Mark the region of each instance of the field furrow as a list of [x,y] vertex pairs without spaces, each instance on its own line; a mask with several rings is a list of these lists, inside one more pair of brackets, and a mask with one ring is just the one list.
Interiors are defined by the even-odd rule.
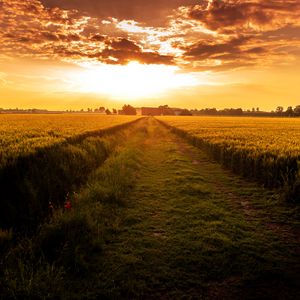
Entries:
[[[23,237],[8,231],[0,231],[1,250],[0,257],[2,267],[0,271],[0,299],[178,299],[237,300],[264,299],[269,300],[298,299],[300,295],[300,272],[299,207],[282,201],[276,191],[268,189],[225,170],[205,152],[194,146],[154,118],[146,118],[106,136],[84,139],[72,149],[80,157],[83,151],[88,158],[93,153],[101,154],[100,148],[104,145],[111,152],[103,159],[95,157],[87,173],[76,170],[87,179],[72,187],[73,193],[69,195],[70,207],[56,206],[47,220],[41,223],[34,234]],[[70,170],[76,169],[77,160],[70,160]],[[34,204],[38,203],[39,198],[35,198]]]
[[69,138],[73,138],[82,135],[90,134],[132,121],[139,118],[135,116],[115,116],[82,114],[40,115],[13,115],[0,114],[0,168],[9,161],[16,159],[20,156],[25,156],[36,152],[36,150],[51,146],[65,141]]
[[275,188],[281,188],[282,194],[287,201],[294,202],[300,202],[300,119],[294,119],[263,118],[213,117],[159,117],[159,120],[175,132],[188,140],[195,146],[196,146],[207,152],[211,157],[236,173],[243,176],[254,179],[268,187]]

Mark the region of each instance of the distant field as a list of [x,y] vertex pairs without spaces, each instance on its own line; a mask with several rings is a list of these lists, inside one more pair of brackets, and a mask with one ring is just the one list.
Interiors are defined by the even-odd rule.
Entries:
[[38,148],[42,148],[64,140],[69,137],[92,131],[104,129],[132,121],[139,117],[133,116],[110,116],[104,115],[64,114],[62,115],[0,115],[0,165],[4,163],[7,159],[34,152]]
[[165,121],[172,126],[182,129],[210,143],[224,145],[228,147],[241,148],[261,153],[271,153],[277,155],[292,155],[300,158],[300,119],[295,118],[291,119],[283,118],[267,118],[223,117],[159,117],[158,119]]
[[294,183],[299,175],[300,149],[300,119],[274,118],[250,118],[228,117],[158,117],[158,119],[165,122],[169,125],[178,129],[183,133],[194,139],[194,143],[201,147],[206,149],[213,157],[238,173],[251,177],[255,177],[270,186],[277,186],[285,184],[290,185]]

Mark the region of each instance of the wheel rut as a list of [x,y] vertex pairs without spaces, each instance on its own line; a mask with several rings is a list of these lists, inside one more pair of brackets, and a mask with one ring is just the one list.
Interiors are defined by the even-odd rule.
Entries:
[[[244,182],[224,170],[218,165],[210,161],[206,155],[169,131],[150,117],[147,132],[147,139],[143,141],[143,150],[136,188],[128,197],[127,203],[116,238],[104,248],[106,260],[105,267],[100,277],[110,292],[109,297],[117,297],[129,299],[291,299],[299,295],[299,257],[290,248],[293,238],[283,241],[276,230],[266,229],[255,206],[251,204],[251,199],[263,190],[251,183],[244,186]],[[116,271],[108,276],[108,270],[115,266]],[[292,298],[284,298],[288,294]]]

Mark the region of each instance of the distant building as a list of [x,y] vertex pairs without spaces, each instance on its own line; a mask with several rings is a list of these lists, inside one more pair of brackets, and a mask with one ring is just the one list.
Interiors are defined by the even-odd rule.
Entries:
[[141,114],[141,115],[146,116],[152,116],[169,115],[174,115],[174,112],[172,108],[168,107],[168,105],[162,105],[164,106],[155,107],[157,108],[151,107],[144,107],[140,108]]
[[159,106],[160,110],[161,108],[162,114],[163,115],[175,115],[174,110],[175,109],[171,108],[167,105],[162,105],[164,106]]
[[160,108],[146,107],[142,107],[141,110],[141,115],[146,116],[158,116],[162,115],[162,109]]
[[180,116],[181,115],[182,109],[178,108],[174,108],[173,110],[175,115],[178,116]]
[[138,115],[142,115],[142,109],[140,108],[135,108],[136,110],[136,114]]

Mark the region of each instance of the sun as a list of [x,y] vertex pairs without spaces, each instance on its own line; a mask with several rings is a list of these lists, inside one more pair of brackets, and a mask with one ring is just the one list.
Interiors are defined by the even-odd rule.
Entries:
[[175,66],[157,65],[147,65],[134,61],[124,66],[118,65],[103,65],[86,67],[85,70],[75,74],[73,73],[68,76],[68,80],[71,84],[72,91],[91,93],[98,93],[106,95],[116,99],[130,99],[145,98],[162,95],[162,94],[175,89],[197,85],[198,83],[197,79],[190,74],[179,73],[179,68]]

